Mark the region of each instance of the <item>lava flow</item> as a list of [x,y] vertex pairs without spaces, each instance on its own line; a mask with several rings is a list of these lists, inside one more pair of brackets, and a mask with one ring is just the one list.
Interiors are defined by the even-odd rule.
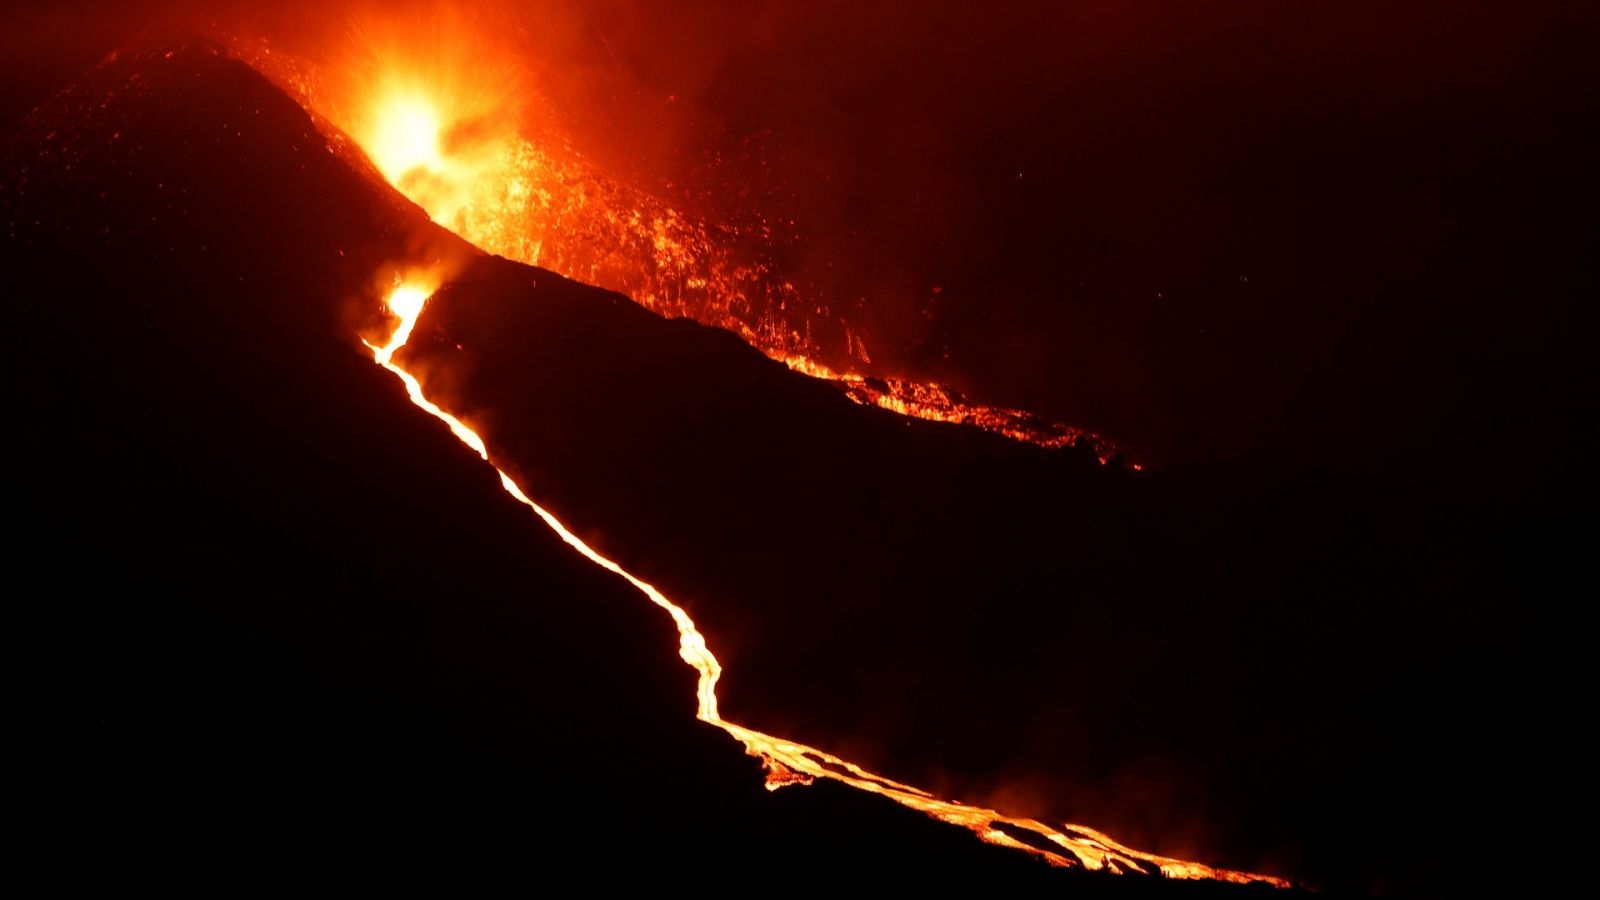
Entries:
[[[759,732],[720,718],[716,690],[722,668],[688,613],[654,587],[594,550],[530,497],[497,465],[503,489],[530,509],[564,541],[591,562],[621,577],[670,615],[679,634],[679,656],[697,672],[697,719],[719,728],[743,744],[749,754],[763,760],[768,790],[825,779],[888,798],[939,820],[968,829],[986,842],[1031,853],[1056,866],[1076,866],[1115,873],[1137,872],[1181,879],[1211,879],[1239,883],[1259,882],[1281,887],[1290,886],[1284,879],[1228,870],[1141,852],[1122,845],[1096,830],[1068,823],[1057,826],[936,797],[920,789],[875,775],[852,763],[809,746]],[[453,434],[492,466],[486,443],[474,430],[427,398],[418,379],[393,360],[395,355],[408,341],[436,284],[427,279],[399,280],[386,299],[387,310],[400,320],[383,346],[367,342],[376,362],[401,379],[412,402],[447,425]]]

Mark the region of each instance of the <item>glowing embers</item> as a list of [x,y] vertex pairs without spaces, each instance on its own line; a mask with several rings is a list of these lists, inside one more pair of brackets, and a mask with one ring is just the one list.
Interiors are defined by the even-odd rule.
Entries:
[[890,377],[886,378],[870,377],[851,372],[840,373],[803,356],[769,351],[768,356],[784,363],[794,371],[834,383],[852,400],[862,405],[875,406],[909,417],[978,427],[1023,442],[1049,448],[1057,448],[1082,445],[1092,450],[1101,463],[1109,463],[1119,453],[1108,441],[1082,430],[1046,420],[1025,410],[973,404],[943,385]]
[[[1260,882],[1280,887],[1290,886],[1282,879],[1239,872],[1144,853],[1124,846],[1093,829],[1072,825],[1055,827],[1033,819],[1008,816],[997,811],[936,798],[926,791],[879,776],[843,759],[802,744],[769,735],[721,719],[715,691],[723,669],[688,613],[654,587],[590,547],[526,494],[504,471],[497,468],[503,488],[545,522],[562,540],[591,562],[623,578],[671,617],[679,634],[679,657],[698,673],[696,718],[727,732],[765,765],[767,790],[827,779],[888,798],[940,821],[967,829],[986,842],[1026,852],[1057,866],[1075,866],[1114,873],[1138,873],[1183,879],[1210,879],[1240,883]],[[383,346],[367,342],[376,362],[400,377],[412,402],[446,424],[460,440],[492,465],[485,442],[474,430],[426,398],[419,380],[393,361],[395,353],[407,343],[436,285],[434,279],[399,280],[386,299],[387,310],[400,320]]]
[[317,106],[357,140],[386,179],[440,223],[483,250],[625,294],[660,316],[689,318],[733,332],[761,352],[805,374],[831,381],[857,402],[916,418],[969,425],[1048,448],[1086,443],[1106,462],[1115,449],[1099,437],[1018,410],[970,403],[937,384],[860,374],[871,358],[852,323],[826,313],[772,262],[772,234],[766,225],[737,225],[700,217],[613,178],[572,149],[557,124],[540,115],[536,140],[520,128],[531,94],[512,56],[495,49],[495,40],[461,21],[430,25],[423,40],[410,30],[368,30],[356,75],[336,81],[331,100],[317,92]]

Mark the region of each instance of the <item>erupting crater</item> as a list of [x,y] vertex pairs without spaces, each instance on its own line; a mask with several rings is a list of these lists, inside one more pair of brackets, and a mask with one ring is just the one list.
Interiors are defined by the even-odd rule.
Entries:
[[855,402],[919,419],[968,425],[1047,448],[1074,447],[1090,450],[1104,464],[1129,465],[1111,440],[1021,409],[976,403],[946,385],[876,371],[859,328],[804,292],[770,255],[771,228],[714,221],[611,176],[576,150],[559,130],[547,125],[537,139],[517,128],[526,89],[514,63],[498,59],[490,41],[446,40],[420,47],[413,38],[367,31],[357,54],[366,61],[351,74],[325,75],[244,44],[239,49],[357,143],[386,179],[440,224],[483,250],[623,294],[663,317],[683,317],[732,332],[770,358],[800,373],[831,383]]
[[[330,96],[323,78],[300,69],[288,78],[279,60],[251,54],[307,105],[354,139],[380,174],[437,222],[482,250],[623,293],[660,316],[691,318],[735,333],[760,352],[802,374],[831,382],[854,402],[921,419],[969,425],[1043,447],[1090,447],[1104,464],[1121,459],[1113,446],[1096,436],[1019,410],[978,405],[939,385],[865,374],[821,359],[871,360],[859,337],[844,322],[842,351],[829,354],[815,335],[774,311],[801,304],[797,287],[770,267],[745,261],[732,250],[737,234],[616,181],[568,148],[527,138],[516,129],[515,81],[484,67],[415,60],[391,45],[373,48],[365,75]],[[579,538],[495,463],[479,433],[428,397],[419,378],[397,359],[444,276],[423,268],[397,279],[384,303],[397,324],[381,343],[366,341],[375,361],[400,379],[413,403],[448,426],[453,434],[499,472],[502,487],[587,560],[625,580],[671,617],[679,635],[679,655],[698,675],[696,718],[725,732],[763,762],[768,790],[827,779],[883,797],[969,831],[985,842],[1025,852],[1058,867],[1289,887],[1286,880],[1140,852],[1086,826],[1049,823],[947,799],[881,776],[821,750],[722,719],[716,689],[723,669],[686,609]]]

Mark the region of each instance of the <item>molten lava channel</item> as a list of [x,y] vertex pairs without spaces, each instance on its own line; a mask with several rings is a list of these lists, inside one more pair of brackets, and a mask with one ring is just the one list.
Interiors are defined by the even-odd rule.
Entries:
[[[764,763],[768,790],[825,779],[888,798],[944,822],[966,828],[986,842],[1027,852],[1058,866],[1076,866],[1115,873],[1137,872],[1181,879],[1210,879],[1239,883],[1259,882],[1287,888],[1283,879],[1228,870],[1141,852],[1120,844],[1098,831],[1077,825],[1052,826],[1034,819],[1009,816],[994,810],[937,798],[918,788],[881,777],[843,759],[800,743],[765,734],[721,718],[715,689],[722,673],[721,666],[688,613],[651,585],[594,550],[524,492],[504,471],[495,466],[505,491],[532,510],[562,540],[594,564],[621,577],[672,618],[679,635],[679,656],[697,672],[697,718],[726,732]],[[411,402],[443,422],[460,441],[493,466],[485,442],[474,430],[427,398],[418,379],[394,361],[395,354],[407,343],[436,285],[426,279],[398,280],[386,299],[387,310],[400,320],[382,346],[367,342],[376,362],[402,380]]]

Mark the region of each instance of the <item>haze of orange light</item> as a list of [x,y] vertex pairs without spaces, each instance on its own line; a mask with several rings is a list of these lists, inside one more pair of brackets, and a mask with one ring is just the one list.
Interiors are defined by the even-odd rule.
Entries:
[[354,22],[348,54],[327,97],[336,108],[326,111],[355,136],[384,177],[429,213],[435,221],[460,233],[472,230],[460,217],[468,209],[487,207],[512,188],[514,142],[527,90],[522,71],[501,53],[487,52],[482,36],[495,26],[470,18],[478,14],[464,7],[448,6],[404,16],[392,12]]
[[[504,490],[529,508],[566,543],[589,561],[621,577],[671,617],[679,634],[679,656],[697,672],[697,718],[726,732],[744,745],[748,753],[763,760],[768,790],[825,779],[888,798],[944,822],[966,828],[986,842],[1030,853],[1058,866],[1077,866],[1116,873],[1153,870],[1169,878],[1219,880],[1240,883],[1261,882],[1287,888],[1284,879],[1227,870],[1141,852],[1120,844],[1098,831],[1075,825],[1052,826],[1033,819],[1005,815],[997,811],[937,798],[925,791],[878,776],[836,756],[799,743],[768,735],[720,718],[715,690],[723,669],[688,613],[655,588],[590,547],[523,491],[504,471],[495,466]],[[435,287],[436,279],[424,276],[397,282],[386,299],[387,310],[399,320],[384,345],[367,343],[377,363],[400,378],[412,403],[446,424],[454,435],[492,466],[485,441],[471,428],[427,398],[418,379],[393,360],[409,340]],[[1017,838],[1026,833],[1031,843]]]
[[842,321],[843,347],[823,347],[812,337],[808,319],[801,330],[780,311],[814,305],[767,265],[737,261],[719,231],[661,200],[607,179],[571,150],[554,147],[548,106],[540,117],[546,140],[535,144],[516,129],[536,95],[502,32],[516,31],[514,19],[489,21],[472,18],[496,14],[448,7],[403,15],[388,13],[358,21],[347,47],[349,62],[337,68],[328,89],[307,89],[307,98],[357,140],[385,178],[440,223],[482,249],[626,294],[663,316],[683,316],[732,331],[761,352],[799,372],[835,383],[854,401],[916,418],[969,425],[1044,447],[1061,447],[1087,439],[1106,463],[1116,448],[1097,436],[1017,410],[968,402],[939,385],[892,377],[868,378],[853,367],[870,359],[861,337]]

